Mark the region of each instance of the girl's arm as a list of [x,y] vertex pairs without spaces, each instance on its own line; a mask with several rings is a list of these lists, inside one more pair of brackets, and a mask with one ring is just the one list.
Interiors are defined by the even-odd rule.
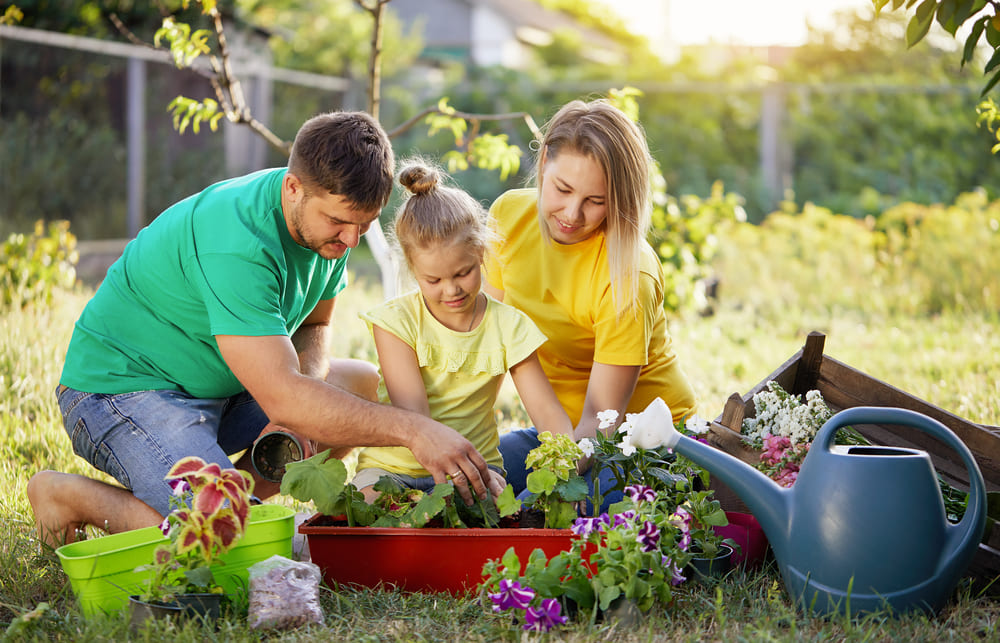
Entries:
[[430,412],[426,389],[421,375],[416,354],[412,347],[395,335],[374,324],[372,330],[382,374],[390,400],[393,406],[406,409],[430,417]]
[[542,368],[536,350],[530,356],[510,368],[510,374],[527,413],[532,422],[539,432],[548,431],[554,434],[560,433],[573,436],[573,429],[571,421],[563,408]]
[[[595,436],[599,425],[596,413],[613,408],[619,413],[618,425],[625,419],[624,414],[635,388],[642,366],[612,365],[594,362],[588,384],[587,391],[581,417],[574,431],[574,435],[577,440]],[[606,429],[607,435],[612,435],[617,427]]]

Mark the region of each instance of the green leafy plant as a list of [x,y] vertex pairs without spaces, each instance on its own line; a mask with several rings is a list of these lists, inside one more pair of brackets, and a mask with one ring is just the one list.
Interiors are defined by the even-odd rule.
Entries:
[[[684,435],[697,437],[708,430],[707,422],[695,415],[674,424],[669,407],[658,397],[642,413],[627,414],[626,419],[609,435],[608,430],[614,428],[618,418],[617,410],[606,410],[598,413],[599,427],[595,437],[580,441],[585,454],[593,458],[595,487],[593,505],[602,507],[603,499],[611,491],[624,491],[628,486],[643,485],[653,488],[656,492],[676,496],[691,488],[694,479],[699,479],[704,485],[708,485],[708,472],[686,458],[674,452],[667,444],[670,428]],[[599,479],[603,470],[611,470],[615,482],[609,489],[601,489]]]
[[177,461],[165,478],[175,490],[170,502],[173,508],[160,526],[169,541],[155,550],[153,563],[140,567],[138,571],[153,571],[148,583],[141,595],[142,600],[168,602],[178,594],[197,593],[222,593],[222,588],[215,583],[212,566],[216,564],[220,555],[230,550],[243,537],[249,518],[253,481],[248,473],[232,468],[222,469],[217,463],[207,463],[196,455]]
[[509,549],[500,560],[490,560],[484,566],[481,593],[492,602],[494,611],[513,611],[525,629],[546,631],[567,621],[567,614],[588,614],[593,624],[599,614],[605,613],[619,600],[629,601],[641,612],[647,612],[656,602],[665,603],[671,598],[673,588],[685,580],[682,570],[692,556],[684,550],[685,542],[680,536],[680,521],[674,520],[671,513],[672,499],[644,486],[628,486],[624,501],[614,504],[608,513],[593,517],[580,517],[574,523],[572,529],[575,536],[571,548],[548,559],[540,549],[533,550],[523,568],[514,548]]
[[729,525],[729,521],[719,501],[714,498],[714,490],[690,490],[671,518],[680,527],[682,544],[686,540],[690,542],[686,550],[699,556],[710,559],[719,556],[724,544],[734,548],[739,546],[730,538],[724,538],[715,531],[713,527]]
[[324,515],[343,518],[349,526],[364,526],[418,528],[427,526],[437,519],[442,527],[497,527],[502,515],[491,497],[480,499],[470,507],[461,502],[453,502],[454,485],[449,482],[436,484],[429,493],[403,487],[388,477],[382,477],[373,487],[381,493],[374,503],[368,504],[358,489],[347,480],[346,466],[338,459],[329,457],[331,451],[327,450],[303,460],[287,464],[280,491],[300,501],[313,502],[318,512]]
[[563,434],[556,434],[546,431],[539,434],[541,444],[529,452],[524,465],[533,470],[527,475],[526,486],[529,494],[525,502],[529,507],[545,512],[545,528],[565,528],[570,526],[578,516],[577,504],[587,498],[589,490],[584,479],[577,474],[577,461],[583,456],[583,452],[570,436]]
[[32,304],[47,304],[51,302],[53,294],[58,288],[69,289],[77,283],[75,266],[78,260],[75,237],[69,230],[69,221],[52,221],[47,226],[40,220],[35,223],[32,234],[15,233],[9,236],[0,246],[0,308],[23,308]]

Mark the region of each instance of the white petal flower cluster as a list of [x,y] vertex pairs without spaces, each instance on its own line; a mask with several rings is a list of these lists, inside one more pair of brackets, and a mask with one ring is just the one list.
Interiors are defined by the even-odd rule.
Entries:
[[635,453],[636,448],[653,449],[664,445],[671,446],[676,443],[676,431],[673,424],[672,414],[666,403],[661,398],[657,398],[639,414],[626,414],[626,420],[618,427],[618,432],[623,434],[622,441],[618,445],[624,455],[629,456]]
[[754,395],[756,417],[744,419],[742,433],[751,442],[759,445],[767,435],[787,437],[793,445],[801,443],[811,443],[819,429],[833,415],[817,389],[806,392],[805,403],[785,391],[775,381],[769,381],[765,389]]

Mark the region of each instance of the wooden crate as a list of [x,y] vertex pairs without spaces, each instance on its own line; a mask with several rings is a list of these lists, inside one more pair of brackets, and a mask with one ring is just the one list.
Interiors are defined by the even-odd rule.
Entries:
[[[790,393],[800,396],[813,389],[819,390],[827,404],[835,413],[856,406],[898,407],[916,411],[939,421],[953,431],[969,448],[980,468],[988,491],[1000,491],[1000,427],[976,424],[939,408],[823,354],[825,335],[815,331],[808,334],[804,347],[744,395],[735,393],[728,399],[722,414],[710,424],[709,443],[751,464],[759,462],[759,453],[747,447],[740,436],[743,418],[755,416],[753,396],[773,380]],[[968,490],[968,476],[960,456],[942,442],[919,430],[897,425],[851,425],[874,444],[920,449],[928,453],[936,469],[947,482],[958,489]],[[986,581],[1000,577],[1000,525],[996,525],[987,536],[987,543],[982,545],[970,568],[970,575]],[[741,500],[720,481],[713,479],[712,485],[723,507],[733,511],[748,511]]]

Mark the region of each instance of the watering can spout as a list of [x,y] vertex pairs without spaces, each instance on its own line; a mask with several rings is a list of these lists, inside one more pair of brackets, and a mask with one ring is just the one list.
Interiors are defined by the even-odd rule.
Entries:
[[731,455],[697,440],[678,434],[678,440],[673,449],[707,470],[729,487],[743,501],[760,524],[775,551],[783,550],[789,533],[791,502],[791,490],[783,488],[760,471]]

